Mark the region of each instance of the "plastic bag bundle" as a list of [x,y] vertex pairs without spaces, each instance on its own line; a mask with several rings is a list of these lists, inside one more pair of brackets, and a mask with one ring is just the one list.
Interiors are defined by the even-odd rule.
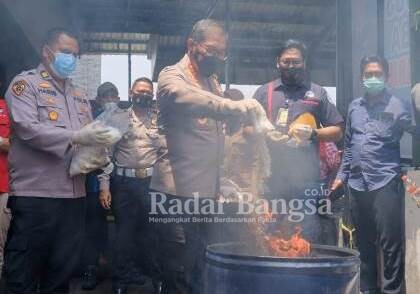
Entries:
[[259,102],[257,108],[254,108],[252,112],[251,111],[251,116],[252,122],[257,133],[266,133],[275,129],[275,128],[269,120],[264,109],[260,103]]
[[[100,127],[108,129],[111,136],[109,144],[102,146],[86,146],[82,145],[78,146],[73,156],[70,166],[69,172],[71,177],[80,174],[85,174],[103,168],[108,165],[110,161],[108,148],[109,148],[120,140],[123,134],[127,132],[129,127],[129,119],[128,115],[124,116],[119,116],[114,114],[120,109],[116,103],[107,103],[103,112],[97,117],[93,123],[98,127]],[[89,128],[89,125],[84,126]]]

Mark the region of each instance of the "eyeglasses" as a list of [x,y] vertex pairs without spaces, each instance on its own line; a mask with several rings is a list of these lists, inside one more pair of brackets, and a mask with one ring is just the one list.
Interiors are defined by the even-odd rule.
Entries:
[[200,48],[204,49],[206,57],[207,56],[216,57],[221,60],[225,61],[227,60],[226,51],[224,50],[218,50],[214,48],[209,47],[202,44],[196,43]]
[[381,72],[366,72],[363,74],[363,78],[368,79],[374,77],[378,78],[379,79],[384,79],[384,74]]
[[288,66],[292,65],[295,66],[299,66],[303,65],[303,61],[302,60],[292,59],[287,59],[285,60],[280,60],[279,63],[280,64],[283,66]]

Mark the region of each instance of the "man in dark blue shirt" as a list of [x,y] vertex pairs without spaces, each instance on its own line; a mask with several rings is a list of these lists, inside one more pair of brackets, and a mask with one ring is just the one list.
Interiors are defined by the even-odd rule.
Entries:
[[[306,46],[298,40],[288,40],[279,51],[277,59],[277,67],[280,73],[280,78],[258,88],[254,96],[264,107],[268,117],[275,126],[277,130],[292,137],[296,137],[298,141],[306,144],[294,144],[293,140],[289,140],[292,144],[271,140],[269,135],[268,145],[271,157],[272,175],[268,181],[268,187],[270,191],[265,196],[272,199],[287,199],[290,204],[292,200],[307,200],[313,196],[314,200],[319,200],[323,194],[322,184],[320,180],[320,163],[318,145],[318,140],[331,141],[339,141],[342,136],[342,128],[344,121],[337,109],[331,102],[325,89],[309,80],[306,73]],[[333,229],[323,235],[321,231],[322,224],[318,214],[307,215],[301,222],[296,222],[285,219],[281,221],[283,231],[290,232],[289,228],[294,229],[297,223],[303,227],[303,236],[312,242],[321,243],[335,243]],[[300,121],[300,126],[296,128],[296,121]],[[331,236],[333,240],[325,240]],[[309,128],[301,125],[311,126]]]
[[[106,212],[100,204],[99,197],[100,190],[99,187],[99,182],[95,171],[86,175],[86,189],[87,193],[86,202],[86,232],[83,256],[82,264],[84,271],[82,277],[81,284],[82,290],[93,290],[98,284],[97,274],[98,270],[98,265],[100,254],[104,252],[106,248],[107,232]],[[91,100],[92,106],[92,114],[94,118],[100,115],[104,110],[105,105],[108,103],[118,103],[120,99],[117,87],[110,82],[106,82],[98,86],[96,100]]]
[[361,288],[364,293],[377,293],[377,247],[383,251],[384,260],[383,287],[383,293],[404,293],[404,251],[403,192],[400,174],[400,140],[404,131],[411,130],[411,117],[410,113],[399,99],[393,96],[386,90],[385,85],[388,75],[388,64],[386,60],[376,56],[362,58],[361,67],[361,72],[364,91],[364,96],[351,102],[348,109],[345,139],[344,157],[336,179],[332,187],[334,191],[346,182],[355,200],[354,215],[357,237],[357,246],[361,255]]

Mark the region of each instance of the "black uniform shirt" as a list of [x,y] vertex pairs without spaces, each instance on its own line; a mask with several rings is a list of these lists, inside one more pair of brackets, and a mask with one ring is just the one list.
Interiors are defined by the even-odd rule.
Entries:
[[[325,89],[317,84],[307,82],[296,88],[292,88],[287,86],[282,83],[281,78],[271,82],[273,91],[272,98],[272,108],[271,119],[274,124],[278,122],[282,112],[286,111],[288,116],[282,116],[287,118],[287,126],[303,113],[309,113],[313,115],[318,127],[337,126],[343,125],[344,121],[342,117],[336,108],[331,102]],[[292,148],[285,145],[275,144],[269,147],[272,158],[272,181],[274,186],[271,187],[274,193],[278,191],[289,191],[291,186],[297,186],[301,187],[307,185],[304,183],[319,181],[320,170],[319,159],[317,144],[313,143],[306,147],[298,148]],[[258,88],[254,96],[263,106],[268,113],[268,98],[270,82]]]

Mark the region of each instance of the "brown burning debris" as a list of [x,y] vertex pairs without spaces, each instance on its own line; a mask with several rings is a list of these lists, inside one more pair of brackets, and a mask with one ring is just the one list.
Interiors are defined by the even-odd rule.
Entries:
[[296,233],[292,235],[291,239],[286,239],[282,238],[279,234],[271,235],[266,235],[265,239],[267,248],[269,250],[270,254],[279,257],[289,257],[289,258],[309,256],[311,251],[311,246],[309,242],[304,239],[300,236],[302,229],[299,227],[296,228]]
[[273,235],[266,232],[266,224],[275,217],[270,213],[266,213],[264,217],[262,222],[258,222],[252,229],[254,233],[257,238],[257,243],[260,248],[265,252],[273,256],[280,257],[296,258],[297,257],[306,257],[310,255],[311,251],[311,245],[308,241],[301,237],[302,229],[301,227],[297,226],[294,234],[288,239],[282,237],[282,233],[280,231],[276,231]]

